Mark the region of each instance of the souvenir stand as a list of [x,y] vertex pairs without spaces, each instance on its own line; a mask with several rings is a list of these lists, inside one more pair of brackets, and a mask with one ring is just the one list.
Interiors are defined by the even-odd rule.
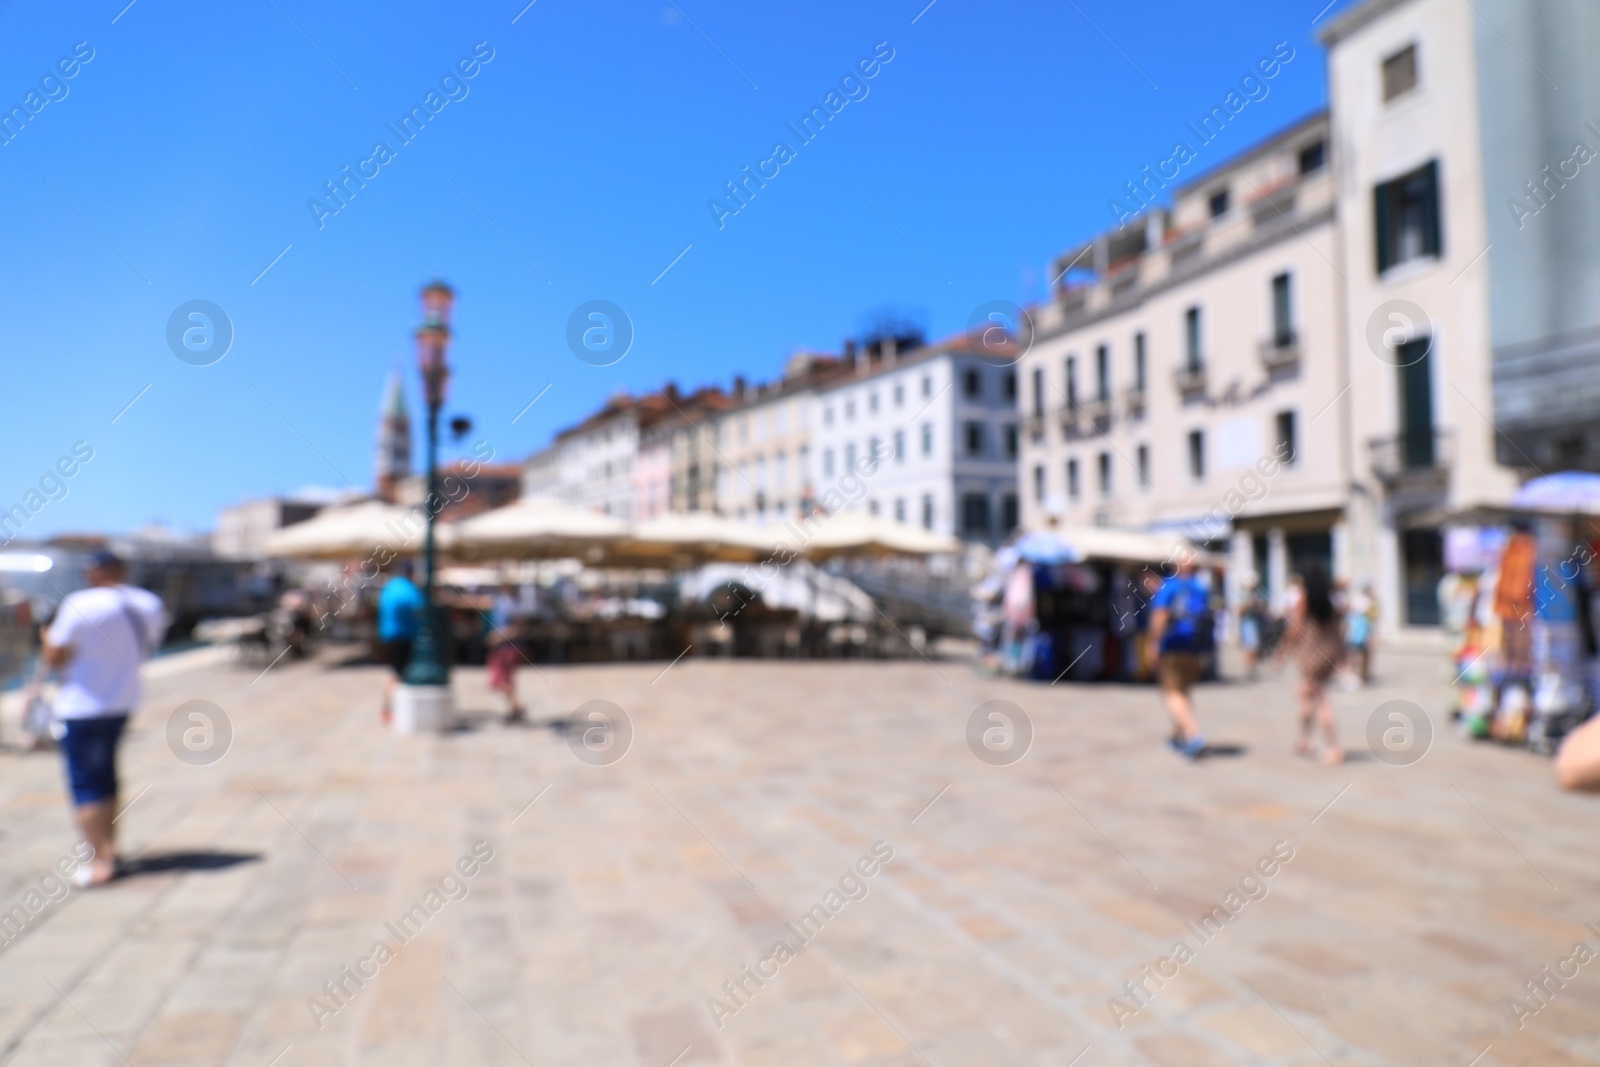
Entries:
[[1471,507],[1445,516],[1445,575],[1439,591],[1451,653],[1451,681],[1456,697],[1455,715],[1468,735],[1552,752],[1563,736],[1594,712],[1600,679],[1596,624],[1600,615],[1600,475],[1570,472],[1530,480],[1506,506]]
[[1094,527],[1031,532],[996,553],[994,570],[978,585],[976,631],[985,644],[981,662],[999,673],[1045,681],[1135,681],[1150,678],[1155,657],[1146,640],[1149,601],[1179,554],[1189,552],[1220,596],[1222,557],[1194,549],[1187,541],[1159,534]]

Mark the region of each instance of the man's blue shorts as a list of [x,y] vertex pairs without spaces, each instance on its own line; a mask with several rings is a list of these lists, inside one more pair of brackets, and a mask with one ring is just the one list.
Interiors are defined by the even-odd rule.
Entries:
[[59,740],[59,747],[64,757],[67,776],[74,804],[81,805],[112,800],[117,795],[116,753],[118,741],[128,719],[127,713],[94,717],[58,720],[65,731]]

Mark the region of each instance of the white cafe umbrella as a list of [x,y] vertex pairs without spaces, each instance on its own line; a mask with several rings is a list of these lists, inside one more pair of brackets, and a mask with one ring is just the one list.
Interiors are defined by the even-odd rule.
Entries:
[[[310,519],[272,532],[265,540],[264,548],[267,555],[275,557],[332,560],[360,558],[379,554],[382,549],[395,556],[420,555],[424,544],[427,511],[422,506],[408,507],[377,501],[365,501],[357,504],[326,508]],[[440,550],[447,550],[453,541],[453,528],[441,524],[435,531]]]
[[631,565],[673,567],[708,562],[752,562],[767,559],[784,552],[787,542],[776,529],[746,524],[707,512],[666,514],[637,524],[626,538],[610,547],[607,562],[619,566]]
[[961,552],[962,546],[958,539],[904,523],[857,511],[846,511],[814,518],[792,526],[814,531],[805,543],[804,554],[814,560],[843,556],[877,556],[892,555],[923,556]]
[[595,552],[620,540],[628,533],[628,526],[621,521],[553,498],[536,496],[523,498],[509,505],[482,513],[459,523],[452,556],[461,559],[531,559],[590,558]]

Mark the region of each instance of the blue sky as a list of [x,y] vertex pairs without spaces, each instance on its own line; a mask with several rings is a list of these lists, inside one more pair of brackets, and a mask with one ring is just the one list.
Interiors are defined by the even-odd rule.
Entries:
[[[206,530],[220,505],[309,485],[370,487],[376,410],[386,373],[401,366],[417,402],[411,343],[420,284],[441,275],[458,289],[450,413],[469,414],[500,457],[520,459],[615,391],[769,378],[796,346],[833,350],[878,306],[915,309],[935,337],[959,330],[982,302],[1041,298],[1049,257],[1109,224],[1108,200],[1284,39],[1298,55],[1189,170],[1194,174],[1324,104],[1326,75],[1311,23],[1324,3],[1247,0],[1229,5],[1011,2],[733,4],[720,0],[350,5],[341,10],[300,0],[242,0],[229,6],[144,0],[65,5],[0,1],[0,106],[17,107],[80,41],[94,53],[0,152],[0,193],[8,207],[3,275],[7,400],[0,424],[0,510],[17,502],[80,440],[95,454],[30,521],[26,533],[129,529],[153,521]],[[570,313],[593,298],[625,308],[637,336],[626,358],[602,368],[577,360],[564,341]],[[235,334],[225,359],[200,367],[176,359],[165,338],[172,311],[197,298],[224,308]],[[882,41],[894,55],[809,145],[786,131]],[[408,145],[388,129],[482,43],[494,53]],[[707,202],[784,139],[796,155],[721,230]],[[338,213],[319,220],[307,204],[383,140],[395,153]]]

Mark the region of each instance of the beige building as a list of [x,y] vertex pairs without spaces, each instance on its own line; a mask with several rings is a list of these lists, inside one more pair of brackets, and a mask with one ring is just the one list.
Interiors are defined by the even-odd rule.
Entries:
[[1600,251],[1600,174],[1600,84],[1593,76],[1594,57],[1600,54],[1600,10],[1586,0],[1368,0],[1325,27],[1335,141],[1340,147],[1340,203],[1354,469],[1352,578],[1374,581],[1389,621],[1409,626],[1436,624],[1442,557],[1439,517],[1469,504],[1502,502],[1528,476],[1573,468],[1600,469]]
[[1020,476],[1025,526],[1062,521],[1176,530],[1230,551],[1234,579],[1257,574],[1276,593],[1289,572],[1319,561],[1356,586],[1372,584],[1388,634],[1438,625],[1444,521],[1471,505],[1503,503],[1528,476],[1600,465],[1600,177],[1600,85],[1591,70],[1600,48],[1600,9],[1582,0],[1368,0],[1329,20],[1320,33],[1328,52],[1329,108],[1171,193],[1172,209],[1158,209],[1059,258],[1056,298],[1034,311],[1033,345],[1021,362],[1025,414]]
[[1224,165],[1174,190],[1171,210],[1157,209],[1060,257],[1053,272],[1060,277],[1054,301],[1033,311],[1034,340],[1019,364],[1024,419],[1019,474],[1024,527],[1040,528],[1053,516],[1065,524],[1169,529],[1231,553],[1236,580],[1255,575],[1275,594],[1290,571],[1318,563],[1330,570],[1343,569],[1349,476],[1341,328],[1338,315],[1336,201],[1326,116],[1319,114],[1297,124]]
[[753,387],[736,378],[732,405],[714,421],[718,468],[715,479],[716,510],[723,515],[756,522],[783,522],[805,512],[816,484],[811,441],[815,397],[819,388],[843,372],[839,358],[803,350],[795,352],[786,362],[781,380]]

